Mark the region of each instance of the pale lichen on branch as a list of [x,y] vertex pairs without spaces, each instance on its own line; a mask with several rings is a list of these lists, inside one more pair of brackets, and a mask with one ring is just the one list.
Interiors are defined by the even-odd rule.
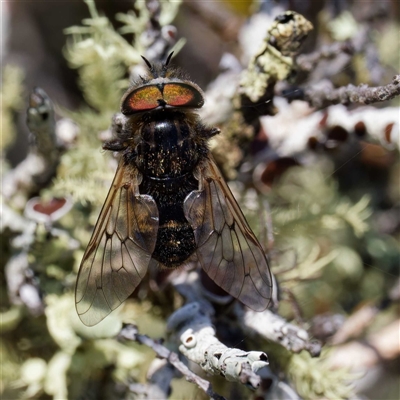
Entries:
[[179,356],[175,353],[170,351],[166,347],[147,336],[140,334],[135,326],[131,325],[126,325],[121,331],[119,335],[120,339],[132,340],[149,347],[154,350],[159,357],[168,360],[186,379],[195,384],[207,394],[211,398],[217,400],[222,400],[225,398],[213,392],[213,391],[210,383],[192,372],[184,363],[179,360]]
[[251,388],[256,389],[260,383],[260,377],[256,374],[258,370],[268,365],[268,356],[263,352],[253,351],[247,352],[237,349],[229,348],[217,339],[215,329],[212,325],[210,317],[202,311],[199,303],[189,303],[170,316],[168,323],[168,329],[174,332],[180,339],[181,344],[179,348],[182,353],[190,360],[201,366],[204,371],[212,375],[220,375],[229,381],[236,381],[245,384]]
[[[94,1],[86,0],[90,13],[81,25],[66,29],[68,37],[64,53],[70,65],[77,70],[86,105],[73,112],[59,110],[74,121],[66,140],[47,95],[40,89],[34,90],[27,116],[34,139],[26,159],[15,167],[7,167],[3,178],[2,237],[5,249],[4,290],[9,292],[2,310],[1,327],[11,335],[5,336],[5,385],[13,388],[12,396],[73,398],[106,395],[109,385],[119,389],[118,397],[135,395],[150,398],[171,396],[172,381],[181,375],[213,399],[224,399],[212,390],[212,385],[225,395],[239,382],[257,391],[259,397],[354,399],[354,388],[348,383],[357,379],[349,370],[348,355],[353,353],[355,362],[366,360],[375,368],[389,370],[399,356],[394,345],[398,319],[371,335],[382,309],[369,301],[386,292],[398,252],[394,238],[399,225],[396,209],[398,198],[396,159],[399,142],[398,107],[353,107],[391,100],[400,94],[399,74],[386,86],[395,71],[378,80],[386,66],[380,62],[375,72],[359,65],[371,63],[371,32],[381,32],[378,26],[367,21],[354,37],[322,46],[309,54],[299,54],[299,47],[311,25],[304,17],[292,12],[282,14],[267,31],[263,23],[264,41],[248,65],[241,56],[249,49],[238,38],[244,18],[228,11],[214,12],[218,5],[186,2],[184,18],[173,25],[181,2],[137,1],[132,10],[115,16],[121,28],[96,9]],[[254,230],[267,224],[271,264],[277,279],[273,310],[256,313],[207,285],[193,265],[184,266],[167,277],[169,271],[157,271],[133,294],[120,314],[116,313],[103,322],[113,328],[112,340],[100,330],[82,327],[73,311],[72,293],[81,256],[117,160],[100,152],[101,142],[125,127],[126,117],[116,113],[121,93],[142,70],[140,54],[152,61],[163,61],[173,48],[177,52],[186,40],[178,35],[179,23],[189,21],[193,15],[210,28],[221,38],[228,38],[230,54],[224,55],[220,74],[210,65],[198,64],[216,79],[206,92],[205,121],[221,128],[221,135],[210,145],[228,178],[234,178],[235,195]],[[12,91],[4,97],[8,115],[3,124],[8,130],[13,122],[10,116],[22,105],[21,77],[16,70],[7,69],[5,87]],[[323,337],[329,351],[325,351],[312,337],[314,318],[322,313],[328,322],[333,309],[340,322]],[[136,320],[141,329],[126,325],[118,337],[148,346],[159,358],[154,359],[141,348],[113,340],[123,321]],[[290,28],[302,21],[297,40],[291,40]],[[363,337],[379,351],[375,355],[359,342]],[[214,55],[204,35],[200,51]],[[278,171],[280,159],[290,160],[288,170]],[[384,321],[393,319],[393,309],[385,308]],[[270,221],[265,222],[259,208],[268,208]],[[378,153],[369,165],[370,146]],[[166,339],[165,344],[139,332]],[[298,74],[302,76],[301,86],[293,86]],[[321,36],[321,23],[311,18]],[[186,47],[185,61],[194,64]],[[250,31],[255,20],[249,20],[245,27]],[[361,372],[369,373],[368,368],[360,362]],[[392,49],[384,36],[385,51]],[[348,79],[334,79],[339,72]],[[5,148],[14,140],[7,136]],[[361,180],[366,170],[367,186]],[[367,81],[368,85],[347,85]]]
[[400,95],[400,75],[396,75],[393,79],[392,82],[384,86],[375,87],[371,87],[365,84],[357,86],[351,85],[334,89],[329,82],[324,82],[325,84],[313,87],[309,87],[304,90],[304,100],[306,101],[312,106],[316,108],[323,108],[333,104],[343,104],[348,105],[352,103],[365,104],[371,104],[390,100]]

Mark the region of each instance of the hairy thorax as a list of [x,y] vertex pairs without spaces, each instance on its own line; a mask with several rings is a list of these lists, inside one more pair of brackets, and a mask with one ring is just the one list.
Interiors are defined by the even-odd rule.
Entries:
[[175,119],[171,118],[157,120],[144,124],[141,130],[141,140],[136,149],[136,165],[143,175],[160,180],[179,177],[192,172],[198,162],[199,157],[197,144],[194,137],[195,134],[189,122],[183,119],[177,118]]

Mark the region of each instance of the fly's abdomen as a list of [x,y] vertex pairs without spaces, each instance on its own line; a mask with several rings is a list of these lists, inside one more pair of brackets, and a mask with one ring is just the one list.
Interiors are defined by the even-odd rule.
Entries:
[[141,193],[151,195],[156,202],[159,212],[159,226],[156,244],[153,254],[153,258],[160,262],[164,267],[173,268],[180,265],[189,258],[196,248],[195,238],[192,228],[184,216],[183,203],[187,195],[198,188],[198,182],[191,173],[178,178],[155,179],[152,177],[144,176],[139,188]]

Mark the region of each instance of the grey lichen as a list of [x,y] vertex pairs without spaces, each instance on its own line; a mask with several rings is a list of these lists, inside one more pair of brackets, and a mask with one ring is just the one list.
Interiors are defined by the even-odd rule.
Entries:
[[313,28],[312,24],[300,14],[292,11],[288,11],[278,17],[269,29],[261,47],[253,57],[246,70],[244,70],[241,77],[239,93],[247,96],[253,103],[257,103],[266,92],[269,85],[272,85],[287,78],[294,72],[295,64],[293,57],[298,51],[301,45],[308,34]]
[[[204,286],[197,271],[188,272],[186,265],[167,277],[152,271],[146,283],[126,305],[94,328],[83,327],[75,313],[72,294],[78,267],[116,166],[114,157],[100,152],[102,138],[110,136],[122,91],[129,85],[128,76],[136,74],[141,55],[160,60],[176,43],[176,29],[170,25],[178,11],[180,2],[135,2],[135,10],[115,17],[124,25],[119,30],[87,0],[90,15],[81,25],[67,29],[66,59],[77,72],[86,104],[76,111],[56,110],[74,123],[63,127],[71,132],[62,135],[59,123],[40,124],[38,134],[47,134],[46,150],[41,153],[51,161],[51,178],[33,187],[12,178],[12,196],[2,189],[2,231],[5,271],[1,289],[10,293],[2,298],[1,323],[4,372],[1,390],[4,398],[24,397],[87,398],[104,382],[123,389],[123,396],[131,396],[129,388],[146,391],[158,379],[150,371],[148,384],[145,376],[155,354],[136,345],[117,342],[115,337],[124,322],[137,322],[143,332],[168,339],[160,354],[175,355],[171,360],[208,394],[211,378],[199,378],[177,357],[178,350],[209,373],[223,376],[214,379],[228,393],[232,381],[245,383],[254,389],[264,377],[269,356],[274,382],[285,384],[292,396],[307,398],[347,399],[353,397],[355,374],[346,367],[330,365],[330,351],[322,351],[322,358],[315,358],[319,344],[314,348],[308,328],[314,315],[333,310],[345,318],[360,302],[384,300],[398,256],[395,204],[398,200],[398,169],[388,156],[398,144],[396,108],[362,109],[359,113],[340,106],[316,113],[310,107],[303,107],[303,115],[283,107],[284,98],[272,105],[273,95],[268,86],[291,77],[300,43],[311,26],[300,14],[283,14],[301,26],[297,40],[287,40],[293,32],[281,30],[283,24],[273,24],[260,50],[240,76],[240,68],[233,66],[214,92],[212,123],[218,123],[223,130],[211,147],[226,176],[242,179],[233,183],[235,194],[254,231],[264,245],[264,224],[270,228],[271,264],[281,290],[272,310],[261,314],[244,310],[228,296],[216,294]],[[353,174],[351,160],[359,158],[353,154],[336,164],[342,147],[325,136],[334,125],[351,132],[347,150],[359,142],[356,135],[365,134],[359,151],[367,169],[372,168],[364,151],[368,140],[380,146],[378,156],[383,179],[350,189],[339,185],[338,171]],[[4,70],[3,151],[12,143],[15,131],[12,115],[22,107],[22,72],[8,67]],[[283,130],[262,121],[240,102],[241,94],[256,102],[266,94],[272,96],[262,100],[261,106],[270,105],[266,113],[270,119],[278,106],[283,112],[276,121]],[[283,156],[295,159],[297,165],[265,184],[267,164]],[[167,381],[160,390],[166,396],[174,376],[169,363],[162,361]],[[255,134],[260,134],[268,151],[250,152]],[[238,341],[228,346],[217,336],[221,333]],[[310,148],[310,139],[315,137],[317,144],[319,154]],[[269,222],[264,218],[267,199],[271,213]],[[245,338],[249,351],[236,349]],[[304,115],[313,120],[313,124],[300,124]],[[25,168],[24,178],[32,177],[34,169]],[[389,308],[384,320],[397,318]],[[381,205],[392,208],[391,219]],[[269,392],[259,388],[260,396],[268,397]],[[60,146],[62,151],[50,152],[49,148]],[[151,346],[157,347],[159,340],[151,339]],[[9,170],[13,175],[21,166]]]

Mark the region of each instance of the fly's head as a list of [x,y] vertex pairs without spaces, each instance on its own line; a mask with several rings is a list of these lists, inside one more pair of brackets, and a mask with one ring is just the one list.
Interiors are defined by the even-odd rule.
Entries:
[[168,65],[173,53],[171,53],[164,64],[151,64],[147,59],[143,58],[149,68],[149,75],[129,88],[122,98],[121,103],[121,111],[124,115],[129,116],[141,113],[157,110],[178,109],[183,111],[196,109],[202,107],[204,103],[204,95],[199,86],[192,82],[183,78],[178,70],[172,68]]

